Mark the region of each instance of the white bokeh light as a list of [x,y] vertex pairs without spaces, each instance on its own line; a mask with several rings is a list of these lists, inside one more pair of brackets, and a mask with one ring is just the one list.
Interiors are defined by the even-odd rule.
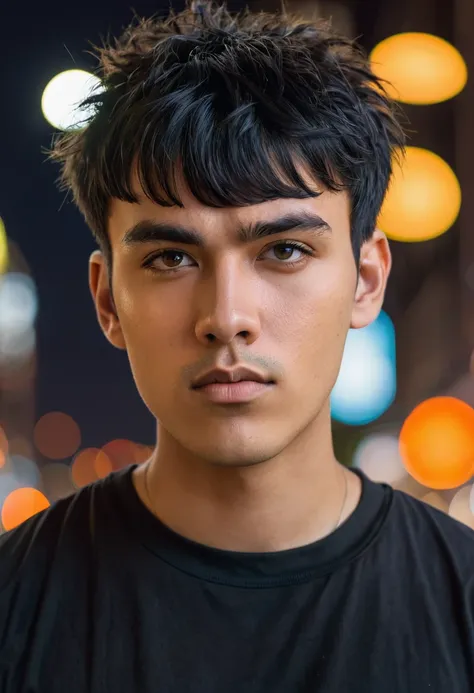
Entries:
[[43,114],[45,118],[52,126],[61,130],[67,130],[81,128],[83,121],[94,114],[93,106],[79,110],[78,107],[81,102],[99,88],[102,84],[99,78],[84,70],[73,69],[58,74],[48,83],[43,92],[41,104]]
[[383,482],[392,485],[397,484],[403,480],[407,474],[403,465],[399,449],[398,436],[378,433],[367,436],[360,442],[354,454],[354,465],[365,473],[372,480],[378,482]]
[[40,472],[35,462],[21,455],[12,455],[10,458],[10,462],[11,472],[18,482],[19,487],[29,487],[38,488],[41,480]]
[[36,345],[36,338],[34,325],[38,308],[37,294],[35,284],[29,276],[18,272],[10,272],[0,277],[0,360],[3,365],[13,362],[23,361],[33,353]]
[[27,361],[35,351],[36,347],[36,331],[32,328],[28,328],[21,332],[0,332],[0,363],[3,365],[12,365],[16,363]]
[[29,276],[18,272],[11,272],[4,275],[0,278],[0,333],[21,333],[27,330],[33,326],[37,312],[37,294],[35,284]]
[[474,514],[473,514],[470,506],[471,490],[471,486],[464,486],[458,491],[457,491],[449,506],[449,515],[460,522],[461,522],[474,529]]

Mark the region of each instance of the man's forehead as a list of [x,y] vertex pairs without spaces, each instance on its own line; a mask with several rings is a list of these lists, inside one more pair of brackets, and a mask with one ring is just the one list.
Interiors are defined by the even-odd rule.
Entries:
[[[333,194],[314,182],[315,197],[291,198],[278,198],[246,206],[213,207],[205,205],[194,196],[182,176],[176,175],[176,192],[182,205],[163,206],[147,196],[136,171],[132,182],[132,189],[139,203],[131,203],[114,199],[111,203],[109,223],[112,243],[123,243],[130,230],[143,221],[153,221],[198,231],[202,235],[212,238],[217,230],[221,239],[228,236],[232,239],[239,234],[242,238],[242,229],[264,222],[275,220],[288,215],[305,214],[319,216],[323,223],[315,226],[322,231],[325,224],[330,232],[332,223],[328,217],[335,216],[331,210],[334,206]],[[343,215],[349,213],[349,205],[342,204]],[[337,193],[338,199],[345,195]]]

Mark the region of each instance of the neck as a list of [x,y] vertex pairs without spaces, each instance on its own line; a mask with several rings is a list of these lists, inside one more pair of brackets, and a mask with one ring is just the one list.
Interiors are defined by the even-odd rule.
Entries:
[[247,552],[281,551],[311,543],[329,534],[352,513],[360,498],[360,483],[358,477],[341,466],[335,458],[333,450],[329,412],[326,421],[315,422],[276,457],[253,466],[235,467],[213,465],[194,456],[183,448],[160,428],[159,443],[150,460],[135,471],[134,480],[137,491],[145,505],[165,524],[178,533],[201,544],[227,550]]

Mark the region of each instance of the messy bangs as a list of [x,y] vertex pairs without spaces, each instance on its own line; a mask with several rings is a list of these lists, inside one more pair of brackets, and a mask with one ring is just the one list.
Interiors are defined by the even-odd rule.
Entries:
[[178,183],[180,178],[201,203],[210,207],[245,206],[280,198],[316,197],[322,189],[348,191],[351,203],[353,245],[355,252],[372,233],[390,178],[393,156],[403,149],[404,134],[395,116],[395,109],[362,53],[349,40],[335,36],[327,26],[278,15],[244,13],[233,17],[224,7],[211,4],[198,14],[191,8],[165,21],[153,17],[128,28],[115,45],[99,49],[101,87],[79,106],[94,112],[79,131],[61,134],[55,142],[50,156],[62,164],[60,186],[73,192],[74,199],[103,249],[108,249],[107,214],[111,198],[138,203],[135,174],[145,195],[161,206],[182,206]]

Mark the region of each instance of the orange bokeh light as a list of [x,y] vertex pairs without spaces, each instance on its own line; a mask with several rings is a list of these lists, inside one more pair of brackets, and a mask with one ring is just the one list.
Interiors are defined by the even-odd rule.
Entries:
[[1,517],[3,526],[7,531],[17,526],[39,512],[49,507],[50,504],[46,497],[38,490],[34,488],[26,487],[14,490],[5,499],[2,509]]
[[145,462],[149,459],[153,452],[155,448],[140,444],[135,444],[134,463],[141,464]]
[[37,448],[45,457],[56,460],[64,459],[74,455],[80,446],[81,438],[80,430],[76,422],[67,414],[60,412],[50,412],[42,417],[37,423],[34,430],[34,441]]
[[416,407],[407,418],[400,433],[400,451],[403,462],[409,474],[418,482],[428,487],[436,489],[453,489],[469,481],[474,473],[474,409],[464,402],[454,397],[434,397],[423,402]]
[[468,70],[464,59],[455,47],[439,36],[418,32],[406,32],[387,37],[374,48],[370,56],[373,68],[377,75],[386,81],[386,88],[390,96],[405,103],[427,105],[441,102],[454,97],[464,88],[468,77]]
[[144,462],[151,454],[152,448],[124,439],[116,439],[103,446],[102,450],[110,460],[114,471],[122,469],[132,464]]
[[76,455],[71,468],[72,479],[75,485],[80,488],[92,483],[100,478],[107,476],[112,470],[112,464],[110,460],[104,452],[97,448],[86,448]]
[[110,474],[113,470],[113,466],[111,460],[103,450],[98,449],[97,452],[94,463],[95,472],[98,479],[104,478]]

